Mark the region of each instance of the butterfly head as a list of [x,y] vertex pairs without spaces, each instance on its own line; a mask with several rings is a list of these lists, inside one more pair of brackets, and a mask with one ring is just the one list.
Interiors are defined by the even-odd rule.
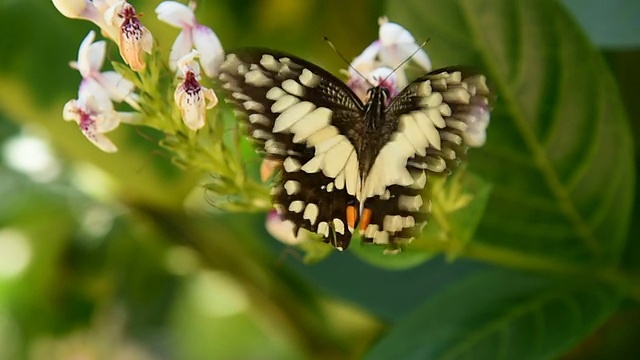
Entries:
[[367,113],[376,114],[383,114],[384,110],[389,103],[391,98],[391,90],[384,86],[380,85],[378,86],[372,87],[367,90]]

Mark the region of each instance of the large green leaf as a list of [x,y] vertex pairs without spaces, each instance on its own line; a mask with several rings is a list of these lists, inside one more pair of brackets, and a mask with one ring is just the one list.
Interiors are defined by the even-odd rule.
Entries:
[[640,31],[640,23],[638,19],[640,16],[640,2],[633,0],[617,0],[611,1],[587,0],[563,0],[563,2],[576,18],[596,45],[607,48],[631,48],[640,46],[640,39],[637,35]]
[[388,14],[392,20],[403,24],[418,38],[431,38],[426,48],[436,67],[459,63],[473,65],[483,69],[495,87],[497,98],[485,147],[471,153],[470,166],[472,171],[495,184],[486,211],[476,234],[476,244],[505,249],[543,258],[583,263],[617,262],[625,242],[632,200],[634,173],[629,129],[614,81],[603,59],[560,5],[550,0],[511,1],[507,0],[412,0],[403,2],[389,2]]
[[561,355],[605,320],[617,307],[621,294],[616,288],[595,282],[588,278],[547,278],[529,274],[490,269],[476,273],[456,283],[433,297],[401,321],[368,353],[368,359],[546,359]]

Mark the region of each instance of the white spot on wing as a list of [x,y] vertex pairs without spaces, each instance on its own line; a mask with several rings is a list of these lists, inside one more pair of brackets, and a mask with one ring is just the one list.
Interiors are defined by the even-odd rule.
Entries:
[[279,99],[287,93],[280,88],[278,87],[274,87],[270,89],[269,89],[266,94],[266,98],[270,100],[274,100],[274,101]]
[[285,182],[284,187],[285,190],[288,195],[292,195],[298,193],[301,187],[301,184],[297,181],[293,180],[289,180]]
[[415,111],[410,114],[414,119],[423,135],[427,138],[429,143],[436,149],[440,150],[441,146],[441,141],[439,133],[434,124],[428,116],[422,111]]
[[430,95],[425,97],[421,100],[420,104],[427,108],[434,108],[438,106],[442,103],[443,98],[441,94],[437,92],[435,92]]
[[349,142],[346,137],[342,137],[343,139],[338,143],[326,152],[325,163],[323,167],[323,173],[328,177],[335,178],[338,174],[342,172],[351,154],[355,150]]
[[264,112],[264,106],[258,102],[250,100],[251,101],[247,101],[243,102],[243,106],[246,110],[251,111]]
[[269,126],[270,122],[268,118],[265,116],[261,114],[251,114],[250,116],[249,114],[249,119],[250,123],[255,124],[257,124],[265,126]]
[[319,214],[319,209],[317,205],[312,203],[310,203],[306,205],[305,210],[303,215],[303,219],[305,219],[309,220],[312,225],[316,222],[318,214]]
[[470,95],[468,91],[467,91],[462,87],[456,87],[449,89],[443,93],[443,97],[445,101],[460,104],[468,104],[470,99]]
[[274,113],[280,113],[292,106],[300,101],[297,97],[290,95],[285,95],[278,99],[271,107],[271,111]]
[[272,85],[273,81],[265,75],[262,71],[257,69],[258,70],[253,70],[249,71],[244,75],[246,83],[255,86],[260,87],[264,87]]
[[314,133],[324,128],[330,123],[332,111],[327,108],[320,107],[312,111],[291,127],[291,133],[295,134],[292,141],[296,143],[300,143]]
[[371,197],[384,194],[387,187],[394,185],[407,186],[412,184],[413,180],[406,168],[408,158],[412,157],[415,153],[414,148],[407,141],[391,141],[384,145],[375,160],[364,182],[363,190],[358,199],[361,203],[368,198]]
[[373,243],[378,244],[388,244],[389,242],[389,236],[388,232],[384,231],[376,231],[375,235],[373,237]]
[[295,159],[291,157],[287,157],[283,162],[283,166],[285,171],[290,173],[299,171],[301,167],[301,165],[298,160]]
[[300,82],[304,85],[311,88],[317,86],[320,81],[320,77],[312,73],[312,72],[307,69],[304,69],[299,77]]
[[315,156],[301,167],[302,170],[308,173],[315,173],[319,171],[322,165],[322,164],[324,157],[324,152],[323,154],[319,154]]
[[419,128],[417,124],[412,115],[407,114],[400,117],[399,125],[399,129],[402,133],[408,142],[413,146],[415,150],[418,155],[422,156],[426,155],[425,149],[429,146],[429,141],[423,133]]
[[338,136],[339,132],[337,128],[333,126],[328,126],[314,133],[307,138],[308,147],[312,146],[316,147],[320,144],[330,139]]
[[411,196],[401,195],[398,200],[398,205],[399,209],[407,211],[418,211],[423,204],[423,201],[421,195]]
[[333,227],[336,232],[343,235],[345,234],[345,229],[344,224],[342,220],[337,218],[334,218],[333,221]]
[[325,237],[328,237],[329,235],[329,227],[327,222],[323,221],[318,224],[317,230],[316,232],[321,235]]
[[384,217],[383,224],[383,228],[386,232],[390,232],[393,233],[401,231],[403,228],[403,224],[402,217],[398,215],[387,215]]
[[277,72],[280,68],[280,64],[273,56],[268,54],[263,54],[259,63],[267,69],[271,71]]
[[357,159],[357,155],[354,149],[351,153],[350,157],[345,166],[344,170],[346,186],[347,193],[354,196],[360,191],[359,187],[360,183],[359,178],[359,164]]
[[293,212],[298,213],[302,212],[302,211],[304,208],[304,202],[300,200],[296,200],[291,202],[288,209]]
[[295,95],[299,97],[303,96],[304,93],[304,89],[299,83],[292,79],[288,79],[284,81],[283,81],[281,86],[284,90],[293,95]]
[[289,107],[280,114],[276,119],[274,123],[273,132],[281,132],[289,128],[295,123],[300,120],[309,113],[315,109],[315,105],[309,102],[301,102],[293,105]]

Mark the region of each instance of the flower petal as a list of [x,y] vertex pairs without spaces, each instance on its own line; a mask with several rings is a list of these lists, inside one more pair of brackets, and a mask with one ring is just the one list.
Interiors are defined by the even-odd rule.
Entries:
[[164,1],[157,6],[155,10],[158,19],[175,27],[192,27],[196,25],[196,19],[192,10],[184,4],[173,1]]
[[297,245],[303,241],[303,236],[295,236],[295,224],[291,221],[283,221],[280,217],[275,211],[272,211],[267,214],[266,225],[266,230],[276,239],[285,244],[290,245]]
[[205,99],[207,100],[206,103],[206,109],[210,109],[216,106],[218,102],[218,99],[213,90],[209,88],[202,87],[202,91]]
[[222,63],[224,59],[224,51],[219,39],[215,33],[208,27],[201,25],[197,25],[193,30],[192,36],[195,47],[200,54],[200,62],[205,73],[208,77],[212,78],[217,75],[219,67]]
[[74,99],[70,100],[66,103],[65,104],[63,108],[63,119],[66,121],[74,121],[77,123],[81,122],[80,121],[80,105],[78,101],[79,100]]
[[114,110],[109,94],[106,89],[101,86],[97,81],[91,78],[86,79],[83,79],[79,87],[78,96],[78,100],[92,111],[99,113],[101,112]]
[[87,11],[92,11],[89,8],[93,7],[93,11],[96,11],[94,6],[91,1],[87,0],[52,0],[53,4],[60,13],[66,17],[71,18],[84,18]]
[[100,74],[100,77],[96,80],[98,80],[100,86],[104,88],[108,93],[111,100],[118,102],[122,101],[131,94],[135,86],[132,82],[126,79],[120,74],[114,71],[108,71]]
[[83,133],[87,139],[93,143],[97,147],[101,150],[108,153],[113,153],[117,151],[117,147],[104,135],[100,133],[91,132],[87,131],[83,131]]
[[416,43],[415,39],[410,32],[400,25],[396,23],[388,22],[387,18],[381,18],[379,21],[380,26],[379,31],[379,38],[383,46],[391,46],[397,44],[401,44]]
[[180,110],[183,121],[188,128],[195,131],[203,127],[205,123],[205,106],[202,93],[201,91],[195,92],[187,92],[181,84],[176,90],[174,94],[174,99]]
[[169,61],[170,69],[174,72],[177,68],[177,62],[191,51],[193,44],[190,29],[185,29],[178,35],[173,44],[169,57]]
[[123,123],[129,124],[138,125],[142,123],[142,118],[139,112],[118,112],[118,115],[120,119],[120,122]]

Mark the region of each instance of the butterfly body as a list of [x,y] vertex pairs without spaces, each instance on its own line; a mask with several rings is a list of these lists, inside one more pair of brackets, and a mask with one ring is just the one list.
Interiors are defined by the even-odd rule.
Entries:
[[487,109],[489,93],[483,76],[452,68],[437,70],[414,81],[392,99],[387,88],[381,86],[371,87],[364,103],[341,81],[325,70],[309,62],[287,54],[263,49],[244,49],[228,55],[221,68],[220,80],[227,92],[226,100],[234,104],[258,150],[266,156],[282,163],[280,174],[273,188],[274,205],[285,221],[291,221],[297,231],[301,228],[317,233],[339,250],[345,249],[357,227],[365,241],[396,246],[409,241],[418,234],[426,222],[430,203],[424,192],[428,176],[447,173],[455,166],[466,149],[463,140],[465,127],[473,121],[478,108]]

